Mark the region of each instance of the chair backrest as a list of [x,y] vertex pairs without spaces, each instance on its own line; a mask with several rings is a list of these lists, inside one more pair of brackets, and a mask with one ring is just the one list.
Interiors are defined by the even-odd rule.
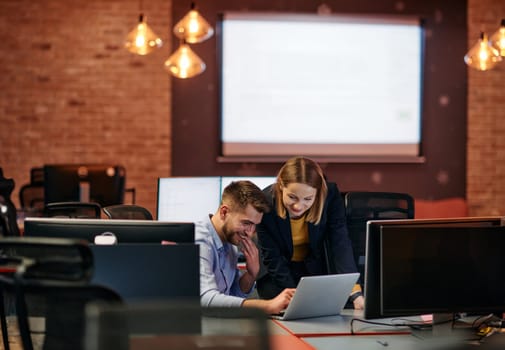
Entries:
[[[22,238],[8,238],[0,240],[1,261],[15,268],[15,273],[8,275],[0,274],[0,285],[2,289],[1,298],[3,303],[4,291],[14,296],[19,329],[24,349],[33,349],[32,335],[33,323],[28,321],[29,317],[36,317],[35,320],[43,320],[35,328],[42,328],[44,349],[83,349],[84,319],[84,308],[88,302],[97,300],[111,302],[120,302],[121,299],[117,293],[105,287],[89,285],[93,269],[93,256],[86,242],[77,240],[65,239],[31,238],[24,237]],[[5,318],[5,311],[1,310],[2,329],[7,330]]]
[[87,283],[92,279],[94,265],[92,252],[86,241],[77,239],[34,237],[7,237],[0,240],[0,263],[16,268],[22,266],[23,268],[23,279],[30,279],[60,281],[72,281],[82,283]]
[[353,251],[356,264],[360,273],[360,283],[362,284],[364,280],[364,269],[366,240],[366,229],[367,221],[372,220],[405,219],[410,219],[414,218],[414,201],[413,197],[406,193],[386,192],[351,191],[346,193],[345,198],[346,220],[350,238],[352,243]]
[[269,350],[270,344],[267,315],[263,311],[253,308],[210,308],[202,307],[197,303],[176,303],[162,302],[160,303],[143,304],[103,305],[89,304],[86,311],[87,318],[86,331],[86,350],[129,349],[200,349],[203,347],[214,349]]
[[0,168],[0,234],[4,236],[20,236],[19,229],[17,223],[17,212],[16,208],[11,199],[11,195],[15,185],[14,179],[8,179],[3,176],[2,168]]
[[153,216],[146,208],[136,205],[131,205],[124,204],[120,205],[116,205],[104,207],[103,210],[109,219],[121,219],[144,220],[153,220]]
[[24,216],[39,217],[43,215],[44,203],[44,175],[43,168],[33,167],[30,171],[30,183],[21,186],[18,194],[19,196],[20,207],[24,212]]
[[20,188],[19,195],[19,199],[21,208],[25,210],[30,209],[38,209],[42,212],[44,205],[44,188],[42,184],[25,184]]
[[56,202],[54,203],[50,203],[45,205],[44,210],[44,217],[57,217],[80,218],[101,218],[101,207],[98,203],[82,202]]

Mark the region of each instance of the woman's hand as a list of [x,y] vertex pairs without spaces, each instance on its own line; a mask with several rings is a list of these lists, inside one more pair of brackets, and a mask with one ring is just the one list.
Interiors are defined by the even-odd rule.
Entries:
[[364,300],[363,296],[358,296],[353,302],[354,309],[359,310],[363,310],[364,308]]

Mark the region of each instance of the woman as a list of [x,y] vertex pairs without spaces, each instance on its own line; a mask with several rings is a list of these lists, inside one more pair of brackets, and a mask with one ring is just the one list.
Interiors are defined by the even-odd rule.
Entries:
[[[335,183],[327,183],[321,168],[316,162],[304,157],[295,157],[288,160],[279,171],[276,182],[264,190],[271,205],[271,211],[264,214],[261,223],[257,228],[257,232],[265,269],[257,283],[258,292],[261,297],[269,299],[279,294],[284,288],[295,288],[301,277],[307,275],[318,275],[330,273],[349,273],[357,271],[354,260],[345,220],[345,211],[340,192]],[[356,285],[350,297],[355,309],[363,309],[364,302],[359,285]],[[324,242],[327,240],[328,254],[325,253]],[[329,261],[325,260],[328,255]]]

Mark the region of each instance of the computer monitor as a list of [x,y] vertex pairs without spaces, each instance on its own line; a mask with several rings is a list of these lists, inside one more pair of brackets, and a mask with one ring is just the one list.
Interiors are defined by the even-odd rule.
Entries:
[[157,220],[174,221],[196,222],[202,219],[207,215],[216,211],[219,205],[220,199],[220,177],[180,177],[158,178],[158,192],[157,215]]
[[219,206],[223,190],[227,185],[233,181],[248,180],[254,183],[261,189],[275,182],[276,178],[272,176],[212,176],[208,177],[181,177],[159,178],[158,185],[157,220],[195,222],[203,219],[207,215],[216,211]]
[[158,244],[127,244],[115,245],[90,245],[94,259],[94,271],[91,283],[104,285],[114,290],[127,302],[182,299],[187,300],[199,301],[200,290],[199,275],[199,245],[191,244],[164,245]]
[[412,315],[466,312],[479,313],[487,313],[505,310],[505,247],[505,227],[501,226],[502,217],[474,217],[452,219],[369,221],[367,225],[367,236],[365,278],[365,305],[364,316],[369,319]]
[[162,241],[166,241],[178,243],[194,243],[194,223],[174,222],[142,220],[119,220],[97,219],[52,218],[37,218],[26,218],[24,224],[24,236],[30,236],[47,237],[80,238],[93,243],[96,236],[106,232],[111,232],[117,237],[118,243],[159,243]]
[[125,169],[121,166],[117,165],[95,164],[56,164],[56,165],[44,165],[44,200],[45,204],[56,202],[81,201],[84,202],[96,202],[102,206],[106,206],[120,204],[124,202],[125,181]]

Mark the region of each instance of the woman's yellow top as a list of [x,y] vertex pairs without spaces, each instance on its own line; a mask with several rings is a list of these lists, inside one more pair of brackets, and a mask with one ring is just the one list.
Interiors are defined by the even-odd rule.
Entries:
[[293,243],[293,252],[292,261],[300,262],[304,260],[308,253],[309,248],[308,224],[305,220],[306,215],[304,215],[299,218],[294,219],[290,219],[291,230]]

